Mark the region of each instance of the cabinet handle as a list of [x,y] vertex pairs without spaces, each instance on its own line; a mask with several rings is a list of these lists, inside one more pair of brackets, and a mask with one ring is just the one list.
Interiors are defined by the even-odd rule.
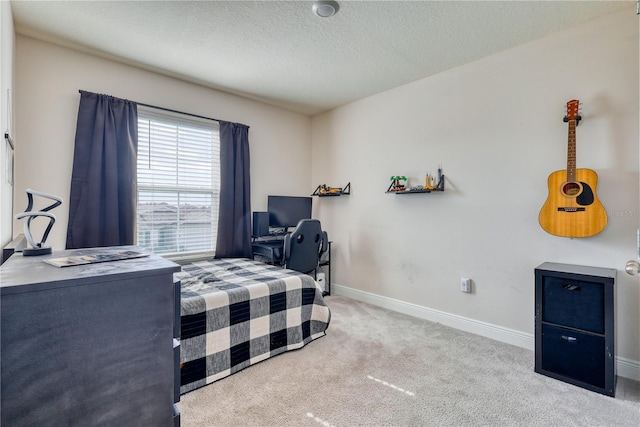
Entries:
[[577,343],[578,341],[579,340],[575,337],[567,336],[562,334],[561,339],[567,342],[568,343]]
[[580,291],[581,289],[581,287],[577,285],[572,285],[566,284],[562,286],[563,289],[569,291]]

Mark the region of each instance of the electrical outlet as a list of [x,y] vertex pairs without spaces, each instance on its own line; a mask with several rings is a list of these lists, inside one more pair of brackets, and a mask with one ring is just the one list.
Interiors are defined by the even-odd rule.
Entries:
[[468,278],[461,278],[460,288],[462,292],[467,293],[471,293],[472,291],[472,280]]

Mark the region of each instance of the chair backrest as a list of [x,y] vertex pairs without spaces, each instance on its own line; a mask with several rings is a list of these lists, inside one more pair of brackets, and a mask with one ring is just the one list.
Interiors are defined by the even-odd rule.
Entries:
[[283,258],[283,265],[287,268],[295,270],[304,273],[309,273],[316,270],[318,264],[321,251],[326,244],[324,242],[326,234],[322,231],[320,221],[313,219],[302,219],[298,224],[293,232],[285,236]]

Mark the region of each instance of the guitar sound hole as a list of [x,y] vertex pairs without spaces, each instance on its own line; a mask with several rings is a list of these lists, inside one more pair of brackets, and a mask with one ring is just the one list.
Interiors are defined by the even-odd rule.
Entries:
[[575,197],[579,195],[582,191],[582,187],[579,183],[575,182],[567,182],[565,183],[564,183],[561,190],[564,195],[568,197]]

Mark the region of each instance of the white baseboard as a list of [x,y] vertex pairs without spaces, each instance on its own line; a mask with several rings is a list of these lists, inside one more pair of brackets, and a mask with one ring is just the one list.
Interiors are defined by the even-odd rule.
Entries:
[[640,362],[622,357],[616,356],[616,373],[618,376],[628,378],[636,381],[640,381]]
[[[333,294],[340,295],[405,314],[438,323],[468,332],[533,351],[535,346],[535,339],[534,335],[492,324],[406,302],[335,284],[331,284]],[[618,376],[640,381],[640,362],[616,356],[616,367]]]

